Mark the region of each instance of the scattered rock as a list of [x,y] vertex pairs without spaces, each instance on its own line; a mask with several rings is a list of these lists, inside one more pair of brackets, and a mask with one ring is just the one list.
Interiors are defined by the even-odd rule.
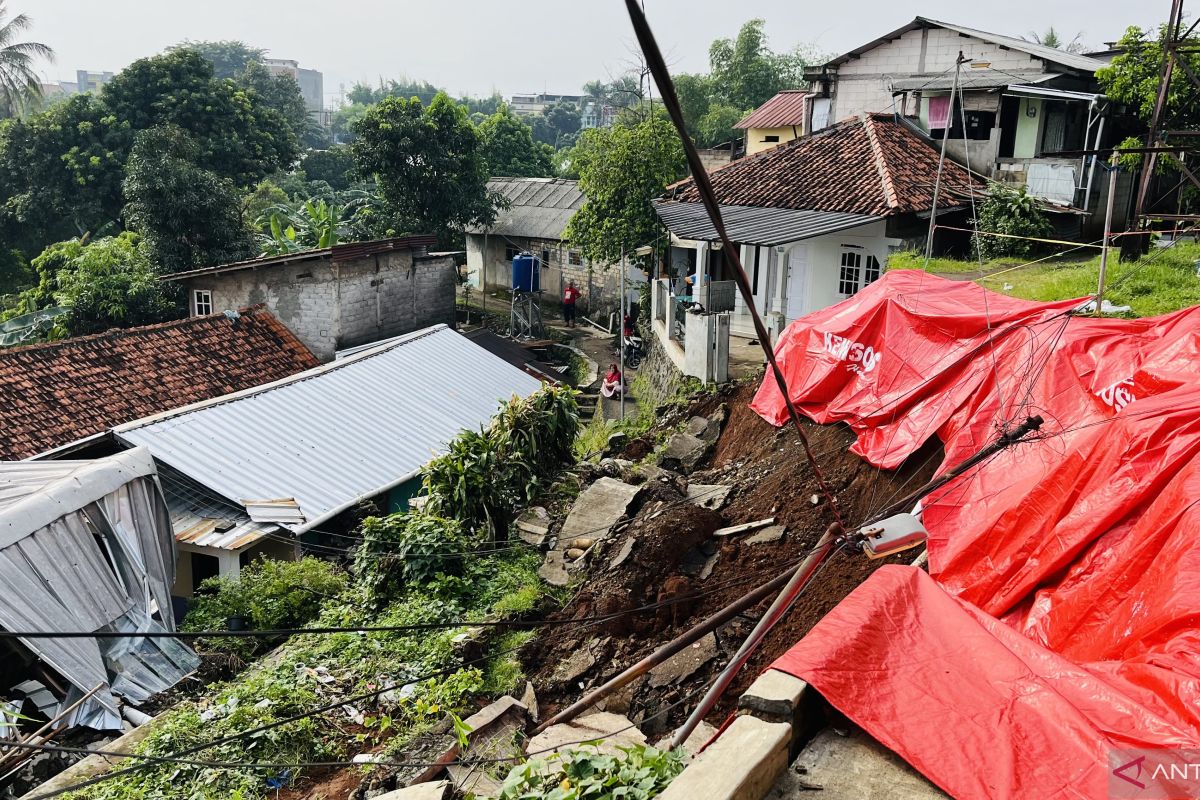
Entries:
[[719,552],[714,552],[709,555],[697,576],[701,580],[706,580],[712,573],[719,558]]
[[608,438],[604,451],[606,455],[612,455],[616,453],[623,452],[629,442],[628,434],[618,431],[611,434]]
[[649,674],[649,685],[653,688],[677,684],[685,680],[717,656],[718,646],[715,634],[709,633],[698,641],[651,670]]
[[536,547],[542,547],[550,532],[551,519],[547,510],[543,507],[537,506],[528,509],[519,516],[516,522],[518,536],[524,541]]
[[596,703],[596,710],[619,714],[628,714],[633,704],[633,699],[645,681],[645,677],[643,676],[606,696]]
[[421,783],[404,788],[398,789],[376,796],[374,800],[447,800],[452,796],[453,784],[447,780],[440,781]]
[[578,496],[560,534],[561,541],[569,541],[584,535],[600,539],[605,538],[614,525],[621,519],[640,490],[636,487],[608,477],[602,477],[594,482]]
[[776,542],[780,541],[783,537],[786,531],[785,525],[773,525],[764,529],[750,538],[746,539],[744,543],[748,545],[752,545]]
[[521,702],[527,709],[532,721],[538,722],[540,713],[536,694],[533,684],[527,681]]
[[686,474],[692,472],[706,454],[709,446],[707,442],[689,433],[681,432],[672,435],[668,441],[659,463],[663,468],[681,471]]
[[565,550],[565,558],[569,561],[575,561],[583,557],[586,552],[582,549],[577,547],[573,547]]
[[529,741],[526,746],[526,754],[540,753],[544,754],[561,749],[574,749],[580,747],[577,743],[581,741],[601,740],[595,747],[600,752],[616,756],[623,755],[619,748],[646,743],[646,736],[634,726],[628,718],[610,712],[598,712],[578,718],[570,723],[552,726]]
[[700,439],[710,445],[715,443],[719,437],[721,428],[719,423],[715,422],[708,418],[696,416],[691,418],[685,427],[686,432]]
[[687,500],[694,505],[713,510],[718,510],[724,506],[732,490],[732,486],[717,484],[691,484],[687,485]]
[[587,550],[595,543],[593,539],[585,537],[580,537],[571,542],[570,547],[583,550]]
[[617,553],[610,563],[610,569],[618,567],[628,559],[636,543],[636,537],[629,536],[625,539]]
[[556,681],[563,684],[571,683],[587,673],[596,664],[596,658],[589,647],[580,647],[572,655],[560,663],[553,676]]
[[568,585],[570,578],[567,572],[563,551],[559,550],[552,550],[547,553],[543,564],[538,571],[539,576],[549,584],[560,587]]

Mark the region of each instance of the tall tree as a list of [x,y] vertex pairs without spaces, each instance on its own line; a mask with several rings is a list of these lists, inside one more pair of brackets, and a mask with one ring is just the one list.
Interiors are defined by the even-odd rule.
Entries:
[[488,170],[479,133],[471,123],[465,109],[440,92],[427,107],[417,99],[388,98],[369,110],[355,127],[356,138],[351,146],[359,173],[374,176],[400,228],[412,233],[435,233],[445,245],[460,241],[463,227],[473,224],[487,224],[494,220],[496,198],[487,190]]
[[266,53],[264,49],[256,48],[237,40],[201,41],[185,40],[179,44],[169,48],[167,52],[182,50],[191,50],[199,53],[212,64],[214,76],[220,79],[231,78],[240,78],[251,64],[261,64]]
[[32,20],[23,13],[9,18],[5,0],[0,0],[0,117],[13,116],[41,99],[42,94],[40,81],[34,68],[35,60],[39,58],[53,60],[54,54],[51,48],[39,42],[22,41],[22,37],[32,24]]
[[568,102],[551,103],[539,114],[532,117],[532,135],[535,140],[557,148],[562,140],[578,132],[581,126],[580,111],[574,103]]
[[139,132],[128,163],[124,189],[128,202],[125,214],[129,227],[143,235],[146,252],[160,272],[173,272],[236,261],[253,255],[254,245],[251,232],[242,217],[240,199],[232,181],[201,167],[201,146],[179,127],[166,125]]
[[799,87],[806,58],[801,50],[781,54],[770,50],[764,30],[764,19],[752,19],[743,25],[735,39],[720,39],[713,42],[709,50],[710,74],[715,99],[729,106],[741,109],[755,108],[783,89]]
[[355,179],[354,172],[354,159],[349,147],[344,145],[336,145],[323,150],[313,150],[308,152],[301,163],[301,168],[310,182],[323,182],[337,192],[350,188]]
[[682,177],[686,166],[683,148],[671,123],[660,114],[656,114],[633,126],[618,124],[606,129],[585,130],[570,155],[572,166],[577,171],[585,202],[571,219],[564,234],[591,261],[612,263],[618,260],[623,249],[628,252],[657,238],[660,227],[652,202],[668,184]]
[[168,53],[135,61],[103,88],[102,97],[110,112],[136,132],[162,125],[174,125],[185,131],[200,146],[197,152],[200,165],[234,181],[239,187],[250,188],[272,173],[292,166],[298,157],[298,142],[292,121],[266,101],[256,89],[242,86],[232,80],[214,78],[212,64],[196,50],[180,49]]
[[527,177],[548,177],[554,175],[552,159],[553,148],[544,143],[534,141],[531,128],[512,113],[506,105],[501,105],[494,113],[483,121],[479,128],[484,154],[491,176]]

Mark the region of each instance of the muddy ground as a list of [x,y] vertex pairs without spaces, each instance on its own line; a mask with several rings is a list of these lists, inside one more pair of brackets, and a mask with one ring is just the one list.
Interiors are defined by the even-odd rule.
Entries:
[[[625,612],[668,599],[690,598],[675,605],[624,615],[601,626],[555,628],[531,642],[521,656],[537,692],[544,719],[690,627],[801,560],[834,518],[824,500],[812,501],[820,492],[794,428],[775,429],[747,407],[757,385],[741,385],[723,394],[696,399],[685,416],[715,414],[723,404],[729,417],[710,455],[686,481],[695,484],[726,484],[734,487],[719,512],[693,506],[683,498],[684,482],[660,477],[648,481],[636,504],[633,519],[592,554],[588,576],[570,603],[555,618],[581,619]],[[927,481],[941,461],[940,446],[930,445],[895,472],[878,471],[847,450],[855,438],[845,426],[804,425],[820,467],[850,527]],[[797,641],[836,604],[881,564],[912,562],[915,551],[869,562],[861,553],[839,552],[827,563],[787,617],[773,631],[744,668],[708,721],[718,725],[753,679]],[[602,709],[627,714],[653,739],[678,725],[769,604],[765,603],[718,630],[713,658],[677,682],[659,678],[642,679],[603,704]],[[780,540],[749,544],[755,533],[714,538],[716,528],[769,518],[786,527]],[[636,459],[648,452],[649,438],[631,442],[623,455]]]

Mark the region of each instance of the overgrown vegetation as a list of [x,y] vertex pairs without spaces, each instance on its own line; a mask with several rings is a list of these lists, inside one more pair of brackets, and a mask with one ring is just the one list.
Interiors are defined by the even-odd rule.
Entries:
[[399,513],[380,518],[373,517],[364,520],[360,530],[363,540],[355,550],[354,571],[373,606],[377,607],[406,585],[421,585],[441,575],[461,575],[465,559],[469,548],[461,526],[457,521],[420,513]]
[[601,753],[591,747],[582,747],[530,760],[514,768],[505,780],[498,800],[649,800],[659,795],[683,769],[682,751],[667,752],[644,746],[621,748],[622,754],[618,756]]
[[423,471],[423,484],[427,499],[425,509],[427,513],[457,520],[468,531],[489,530],[491,539],[505,534],[512,509],[530,500],[568,463],[573,461],[573,446],[579,422],[574,390],[562,387],[547,387],[528,398],[509,401],[486,430],[464,432],[450,442],[447,453],[428,463]]
[[1053,231],[1046,214],[1040,209],[1037,199],[1027,193],[1025,185],[1015,189],[997,183],[992,183],[987,197],[979,207],[976,223],[979,231],[1002,235],[996,236],[973,234],[972,247],[979,258],[987,259],[999,257],[1026,257],[1035,250],[1035,243],[1023,238],[1006,238],[1011,237],[1045,237]]

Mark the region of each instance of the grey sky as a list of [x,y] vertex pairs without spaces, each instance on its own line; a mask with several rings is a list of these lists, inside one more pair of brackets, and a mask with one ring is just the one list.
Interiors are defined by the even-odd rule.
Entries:
[[[118,70],[132,61],[185,39],[240,39],[324,72],[327,101],[336,100],[339,85],[402,75],[430,81],[455,93],[490,94],[493,87],[505,95],[530,91],[577,93],[585,80],[620,73],[631,59],[632,35],[621,0],[435,0],[417,3],[370,0],[275,0],[109,0],[87,3],[76,0],[7,0],[10,12],[25,12],[34,18],[34,37],[57,50],[58,62],[43,69],[48,78],[73,80],[75,69]],[[918,14],[1015,36],[1052,25],[1068,38],[1079,32],[1090,45],[1117,38],[1129,24],[1150,25],[1165,17],[1170,7],[1166,0],[1139,7],[1115,0],[1012,0],[968,3],[936,0],[913,3],[877,0],[805,4],[794,0],[646,0],[647,12],[674,71],[705,71],[708,45],[715,38],[733,35],[744,20],[762,16],[773,48],[783,50],[808,42],[827,52],[842,52],[902,25]]]

